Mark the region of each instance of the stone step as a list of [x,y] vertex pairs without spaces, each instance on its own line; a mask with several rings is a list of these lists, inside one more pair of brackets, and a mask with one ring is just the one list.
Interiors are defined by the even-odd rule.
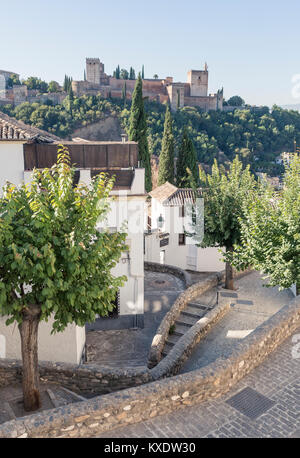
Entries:
[[174,331],[172,335],[175,335],[180,336],[184,335],[187,330],[192,326],[190,325],[186,325],[180,324],[177,322],[176,321]]
[[169,335],[166,341],[166,343],[173,345],[175,345],[181,337],[181,334],[180,336],[175,334],[171,334],[173,335]]
[[172,342],[170,342],[166,341],[164,347],[163,352],[167,354],[168,354],[171,349],[172,349],[175,344]]
[[189,302],[189,304],[187,305],[194,307],[194,308],[198,308],[203,311],[207,311],[206,310],[211,307],[208,307],[207,305],[195,302]]
[[188,305],[181,313],[183,315],[185,315],[199,319],[203,317],[205,313],[204,314],[204,310],[199,309],[199,308]]
[[195,324],[198,320],[199,318],[192,317],[187,315],[183,315],[182,312],[177,320],[176,319],[175,325],[181,325],[186,327],[189,328]]

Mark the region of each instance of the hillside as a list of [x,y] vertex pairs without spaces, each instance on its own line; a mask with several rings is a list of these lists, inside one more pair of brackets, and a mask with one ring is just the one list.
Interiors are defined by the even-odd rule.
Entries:
[[[178,150],[184,125],[186,126],[197,150],[198,160],[205,165],[211,165],[215,157],[224,162],[239,154],[245,164],[249,163],[253,170],[267,172],[271,175],[276,175],[282,171],[281,167],[274,162],[275,157],[282,151],[290,151],[294,149],[294,140],[300,145],[300,113],[296,111],[289,111],[275,105],[270,111],[267,106],[257,109],[247,108],[230,112],[212,111],[204,114],[199,108],[185,107],[173,114],[173,126],[176,149]],[[26,102],[14,108],[9,105],[2,107],[3,111],[16,118],[67,139],[78,136],[92,140],[119,140],[122,130],[127,130],[130,111],[130,102],[126,101],[125,108],[123,99],[104,99],[99,96],[84,96],[72,99],[68,96],[61,105],[43,104]],[[151,154],[159,157],[163,131],[165,106],[157,102],[151,102],[145,101],[147,116],[149,145]]]

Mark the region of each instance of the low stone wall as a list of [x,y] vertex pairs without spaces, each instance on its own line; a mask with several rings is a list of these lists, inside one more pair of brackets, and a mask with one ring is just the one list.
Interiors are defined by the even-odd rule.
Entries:
[[186,288],[188,286],[189,278],[187,272],[181,268],[169,265],[146,261],[145,263],[144,261],[144,270],[149,271],[163,273],[167,273],[175,276],[179,278],[184,282]]
[[[204,280],[193,284],[182,293],[178,297],[167,314],[166,314],[157,330],[152,342],[149,353],[148,362],[148,367],[153,368],[161,360],[163,348],[168,337],[170,328],[178,318],[181,312],[187,307],[188,303],[215,286],[225,279],[225,271],[221,271],[210,275]],[[240,278],[252,272],[252,268],[247,269],[239,272],[234,269],[233,274],[234,278]],[[152,265],[156,263],[148,263]],[[185,284],[189,284],[187,280]],[[165,266],[168,268],[171,266]]]
[[189,302],[213,287],[218,285],[222,277],[222,273],[210,275],[208,278],[191,286],[178,296],[168,313],[166,314],[158,328],[152,342],[149,354],[149,360],[148,367],[154,367],[161,359],[162,352],[169,333],[170,328],[178,318],[180,314],[187,306]]
[[158,380],[164,377],[177,374],[180,370],[183,364],[191,354],[194,348],[210,331],[215,324],[226,315],[230,308],[230,303],[228,300],[224,303],[218,304],[203,317],[196,322],[178,341],[171,350],[155,367],[151,369],[151,375],[154,380]]
[[84,402],[80,402],[8,422],[0,425],[0,437],[94,437],[108,430],[149,419],[189,405],[214,398],[225,393],[242,378],[258,365],[289,336],[300,327],[300,298],[297,297],[246,337],[229,358],[219,358],[210,365],[197,370],[140,386],[109,394]]
[[[44,381],[53,382],[57,383],[77,393],[92,396],[109,393],[133,386],[137,386],[148,382],[152,380],[151,371],[145,367],[136,367],[124,369],[111,368],[95,365],[81,364],[83,365],[76,365],[64,363],[39,362],[39,368],[40,378]],[[0,359],[0,387],[6,386],[12,383],[21,382],[22,378],[22,362],[14,360]]]

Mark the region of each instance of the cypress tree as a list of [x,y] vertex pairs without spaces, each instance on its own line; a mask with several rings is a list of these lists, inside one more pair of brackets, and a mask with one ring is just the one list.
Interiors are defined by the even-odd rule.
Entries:
[[197,160],[197,156],[195,148],[193,143],[188,134],[187,128],[185,126],[183,133],[181,143],[179,150],[178,158],[176,168],[176,182],[177,186],[182,187],[190,187],[199,184],[199,174]]
[[152,183],[151,168],[150,158],[147,135],[147,129],[146,116],[144,107],[144,103],[142,91],[142,81],[141,76],[139,73],[135,86],[132,98],[131,110],[130,114],[129,125],[129,140],[138,142],[139,154],[139,160],[143,168],[145,168],[145,188],[147,192],[151,191],[152,187]]
[[142,67],[142,81],[144,78],[144,64]]
[[169,106],[167,106],[166,111],[163,136],[162,143],[162,148],[161,153],[159,159],[159,163],[158,184],[159,186],[163,184],[167,181],[174,184],[174,139],[172,127],[172,118]]
[[84,81],[86,81],[86,71],[84,69]]
[[116,79],[120,79],[120,66],[118,65],[116,69],[115,74]]

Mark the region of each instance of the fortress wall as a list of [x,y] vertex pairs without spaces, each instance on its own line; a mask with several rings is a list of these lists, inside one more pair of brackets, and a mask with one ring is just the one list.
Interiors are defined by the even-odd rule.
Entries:
[[184,105],[187,106],[192,106],[199,107],[206,111],[209,110],[216,110],[217,106],[217,96],[197,97],[188,96],[187,98],[185,95],[184,101]]

